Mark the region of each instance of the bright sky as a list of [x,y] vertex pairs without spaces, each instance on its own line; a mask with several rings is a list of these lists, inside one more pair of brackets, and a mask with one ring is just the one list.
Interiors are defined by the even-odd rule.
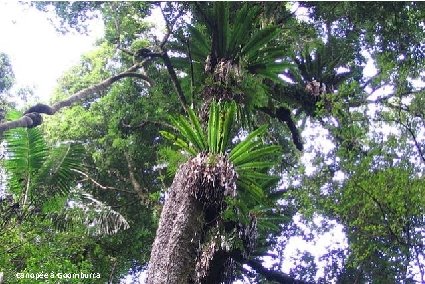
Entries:
[[4,2],[0,0],[0,51],[9,55],[16,78],[17,84],[16,88],[23,87],[33,87],[35,94],[44,100],[47,100],[56,84],[56,81],[65,70],[78,63],[80,57],[83,53],[92,49],[96,39],[103,35],[103,25],[101,21],[95,21],[88,27],[91,29],[89,35],[85,36],[77,33],[63,35],[57,32],[47,18],[45,13],[36,10],[12,1]]

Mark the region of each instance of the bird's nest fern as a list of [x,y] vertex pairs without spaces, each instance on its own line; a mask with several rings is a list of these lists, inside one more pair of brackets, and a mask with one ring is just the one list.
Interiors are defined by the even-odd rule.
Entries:
[[[204,156],[208,156],[207,163],[216,165],[220,161],[224,165],[223,159],[227,159],[236,172],[237,179],[236,180],[237,193],[244,197],[249,197],[261,204],[265,196],[264,191],[275,185],[280,178],[270,174],[270,170],[279,162],[281,150],[280,146],[265,144],[262,138],[267,131],[267,126],[262,126],[247,135],[242,141],[235,145],[232,145],[232,132],[236,114],[236,105],[234,102],[230,103],[221,103],[213,102],[210,107],[209,117],[207,127],[203,128],[200,121],[195,113],[192,109],[188,110],[188,118],[181,115],[177,117],[170,117],[172,123],[178,131],[177,134],[161,131],[162,136],[171,141],[182,150],[188,153],[192,157],[196,157],[200,152]],[[227,189],[232,186],[228,185]]]

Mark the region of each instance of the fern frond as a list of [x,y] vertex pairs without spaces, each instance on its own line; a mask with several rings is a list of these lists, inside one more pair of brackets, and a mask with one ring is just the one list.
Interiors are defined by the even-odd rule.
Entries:
[[229,36],[228,34],[229,30],[229,6],[228,2],[221,1],[214,4],[214,10],[216,26],[217,45],[218,51],[217,49],[217,54],[219,58],[225,58],[227,55],[228,40]]
[[193,128],[187,120],[183,116],[179,116],[177,119],[171,118],[170,119],[172,122],[183,136],[188,144],[191,145],[199,152],[203,150],[203,143],[201,140],[201,135],[197,133],[196,129]]
[[256,7],[249,7],[247,3],[245,3],[241,10],[237,13],[233,31],[231,37],[229,45],[229,53],[235,58],[241,56],[240,51],[243,44],[245,44],[244,39],[246,39],[247,35],[250,35],[251,29],[255,19],[259,12],[259,9]]
[[212,153],[217,153],[217,148],[216,150],[218,135],[218,130],[219,114],[218,105],[214,100],[211,104],[210,110],[210,114],[208,123],[208,127],[209,139],[208,137],[209,145],[209,151]]
[[189,118],[191,122],[195,129],[195,133],[202,147],[201,149],[202,151],[207,149],[207,147],[206,138],[200,122],[193,109],[189,108],[188,110]]
[[257,185],[256,183],[249,179],[239,179],[238,178],[237,183],[238,188],[244,191],[250,196],[258,203],[262,202],[265,196],[262,188]]
[[217,135],[215,143],[216,144],[215,149],[216,147],[216,153],[219,153],[223,151],[221,151],[221,147],[223,136],[223,127],[225,118],[225,114],[223,105],[219,104],[218,107],[218,114],[217,131]]
[[203,34],[196,28],[192,26],[189,26],[189,31],[191,35],[191,49],[192,57],[199,60],[203,60],[207,57],[211,50],[211,41]]
[[175,145],[186,151],[193,156],[195,156],[197,153],[193,148],[188,145],[188,143],[183,140],[175,135],[170,133],[166,131],[159,131],[159,132],[162,136],[168,140],[172,141],[174,145]]
[[232,161],[238,157],[240,155],[245,152],[249,151],[260,144],[262,142],[254,140],[258,137],[262,135],[266,132],[268,126],[264,125],[251,132],[245,139],[245,140],[241,142],[232,149],[229,155],[230,162],[231,161]]
[[220,148],[220,153],[224,153],[229,143],[231,130],[233,125],[236,113],[236,102],[231,102],[225,114],[224,124],[223,125],[222,138]]
[[248,162],[240,165],[236,167],[237,171],[239,169],[249,169],[256,170],[265,169],[269,169],[273,167],[275,163],[274,162],[266,161],[255,161],[251,162]]
[[253,54],[255,53],[267,43],[271,41],[272,39],[276,37],[279,32],[279,29],[275,26],[270,26],[256,32],[250,39],[246,45],[242,48],[241,52],[241,56],[245,56],[248,58]]
[[279,156],[281,148],[280,146],[274,145],[267,145],[251,151],[243,153],[236,158],[232,160],[232,162],[235,166],[239,166],[244,164],[245,163],[249,162],[263,158],[263,159],[268,157],[269,156]]

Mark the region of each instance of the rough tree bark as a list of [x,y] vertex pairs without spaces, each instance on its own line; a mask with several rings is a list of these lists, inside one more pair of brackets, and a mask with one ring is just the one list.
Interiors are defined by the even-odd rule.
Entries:
[[197,250],[199,243],[204,219],[202,207],[199,201],[189,194],[189,189],[192,185],[188,184],[187,176],[191,174],[191,168],[188,164],[184,164],[175,176],[174,181],[170,189],[162,211],[161,217],[155,240],[152,249],[147,278],[147,283],[167,283],[186,284],[195,282],[195,263]]
[[231,164],[226,157],[220,155],[213,157],[205,153],[201,153],[181,166],[175,177],[165,202],[162,212],[158,229],[151,253],[147,277],[147,284],[174,284],[203,283],[209,272],[210,267],[209,263],[215,251],[211,251],[212,255],[202,251],[202,244],[209,244],[209,240],[206,236],[223,208],[223,201],[225,196],[234,196],[236,188],[236,173]]
[[98,96],[108,89],[112,84],[124,78],[130,78],[128,77],[138,78],[146,81],[151,85],[153,84],[152,80],[144,74],[136,72],[140,67],[141,69],[143,63],[139,63],[134,65],[125,71],[114,76],[112,76],[99,83],[84,89],[65,99],[54,104],[55,105],[50,106],[42,104],[38,104],[28,109],[20,119],[6,122],[0,124],[0,134],[10,129],[22,127],[36,127],[42,123],[42,118],[40,114],[54,115],[57,112],[63,108],[71,106],[79,102]]

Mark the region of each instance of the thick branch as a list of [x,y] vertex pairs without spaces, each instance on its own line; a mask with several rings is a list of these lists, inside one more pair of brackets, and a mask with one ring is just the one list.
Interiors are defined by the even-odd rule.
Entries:
[[0,134],[8,130],[21,127],[29,127],[33,125],[33,120],[27,116],[24,116],[17,120],[7,122],[0,124]]
[[165,46],[170,36],[173,31],[174,26],[179,17],[181,16],[184,11],[180,10],[173,20],[170,21],[167,17],[164,11],[160,5],[161,12],[163,16],[166,26],[167,31],[163,39],[159,45],[159,47],[162,53],[161,56],[163,60],[174,86],[175,90],[176,91],[182,106],[186,113],[188,108],[187,105],[188,105],[183,91],[180,83],[177,77],[177,75],[171,62],[170,58],[167,53],[167,50]]
[[301,151],[303,150],[303,144],[298,130],[291,116],[290,110],[284,107],[281,107],[275,110],[271,110],[270,108],[265,108],[263,107],[258,109],[272,117],[276,118],[280,121],[286,123],[291,133],[292,137],[292,139],[297,149]]
[[167,31],[162,40],[159,46],[160,46],[160,49],[164,51],[165,46],[167,43],[170,36],[173,32],[174,26],[180,17],[183,15],[184,11],[183,9],[180,9],[178,13],[174,17],[174,18],[170,20],[167,16],[164,10],[161,5],[159,5],[162,15],[166,25],[165,24],[166,28]]
[[134,72],[141,66],[138,64],[134,65],[126,71],[117,75],[111,77],[95,85],[89,87],[80,91],[66,99],[62,101],[55,103],[52,107],[54,113],[65,107],[69,107],[75,103],[94,97],[108,88],[115,82],[128,77],[133,77],[140,78],[149,82],[152,83],[150,79],[146,76],[140,73]]
[[127,166],[128,168],[130,181],[133,187],[135,192],[136,192],[143,203],[146,203],[148,200],[148,194],[147,190],[144,189],[137,180],[134,172],[135,168],[135,166],[132,159],[131,158],[128,153],[124,153],[127,162]]
[[247,262],[246,263],[258,273],[264,276],[267,280],[271,281],[275,281],[282,284],[306,284],[310,282],[308,282],[300,280],[297,280],[290,276],[282,272],[278,271],[270,270],[264,267],[263,266],[260,261],[256,260],[247,260]]
[[7,122],[0,124],[0,134],[10,129],[22,127],[35,127],[41,124],[42,120],[40,114],[41,113],[52,115],[54,114],[63,108],[68,107],[74,104],[97,96],[109,88],[115,82],[128,77],[138,78],[147,81],[151,85],[154,83],[144,74],[134,72],[141,67],[140,63],[134,65],[127,70],[117,75],[110,77],[99,83],[79,91],[66,99],[58,102],[51,106],[42,104],[38,104],[30,108],[26,111],[24,116],[17,120]]

